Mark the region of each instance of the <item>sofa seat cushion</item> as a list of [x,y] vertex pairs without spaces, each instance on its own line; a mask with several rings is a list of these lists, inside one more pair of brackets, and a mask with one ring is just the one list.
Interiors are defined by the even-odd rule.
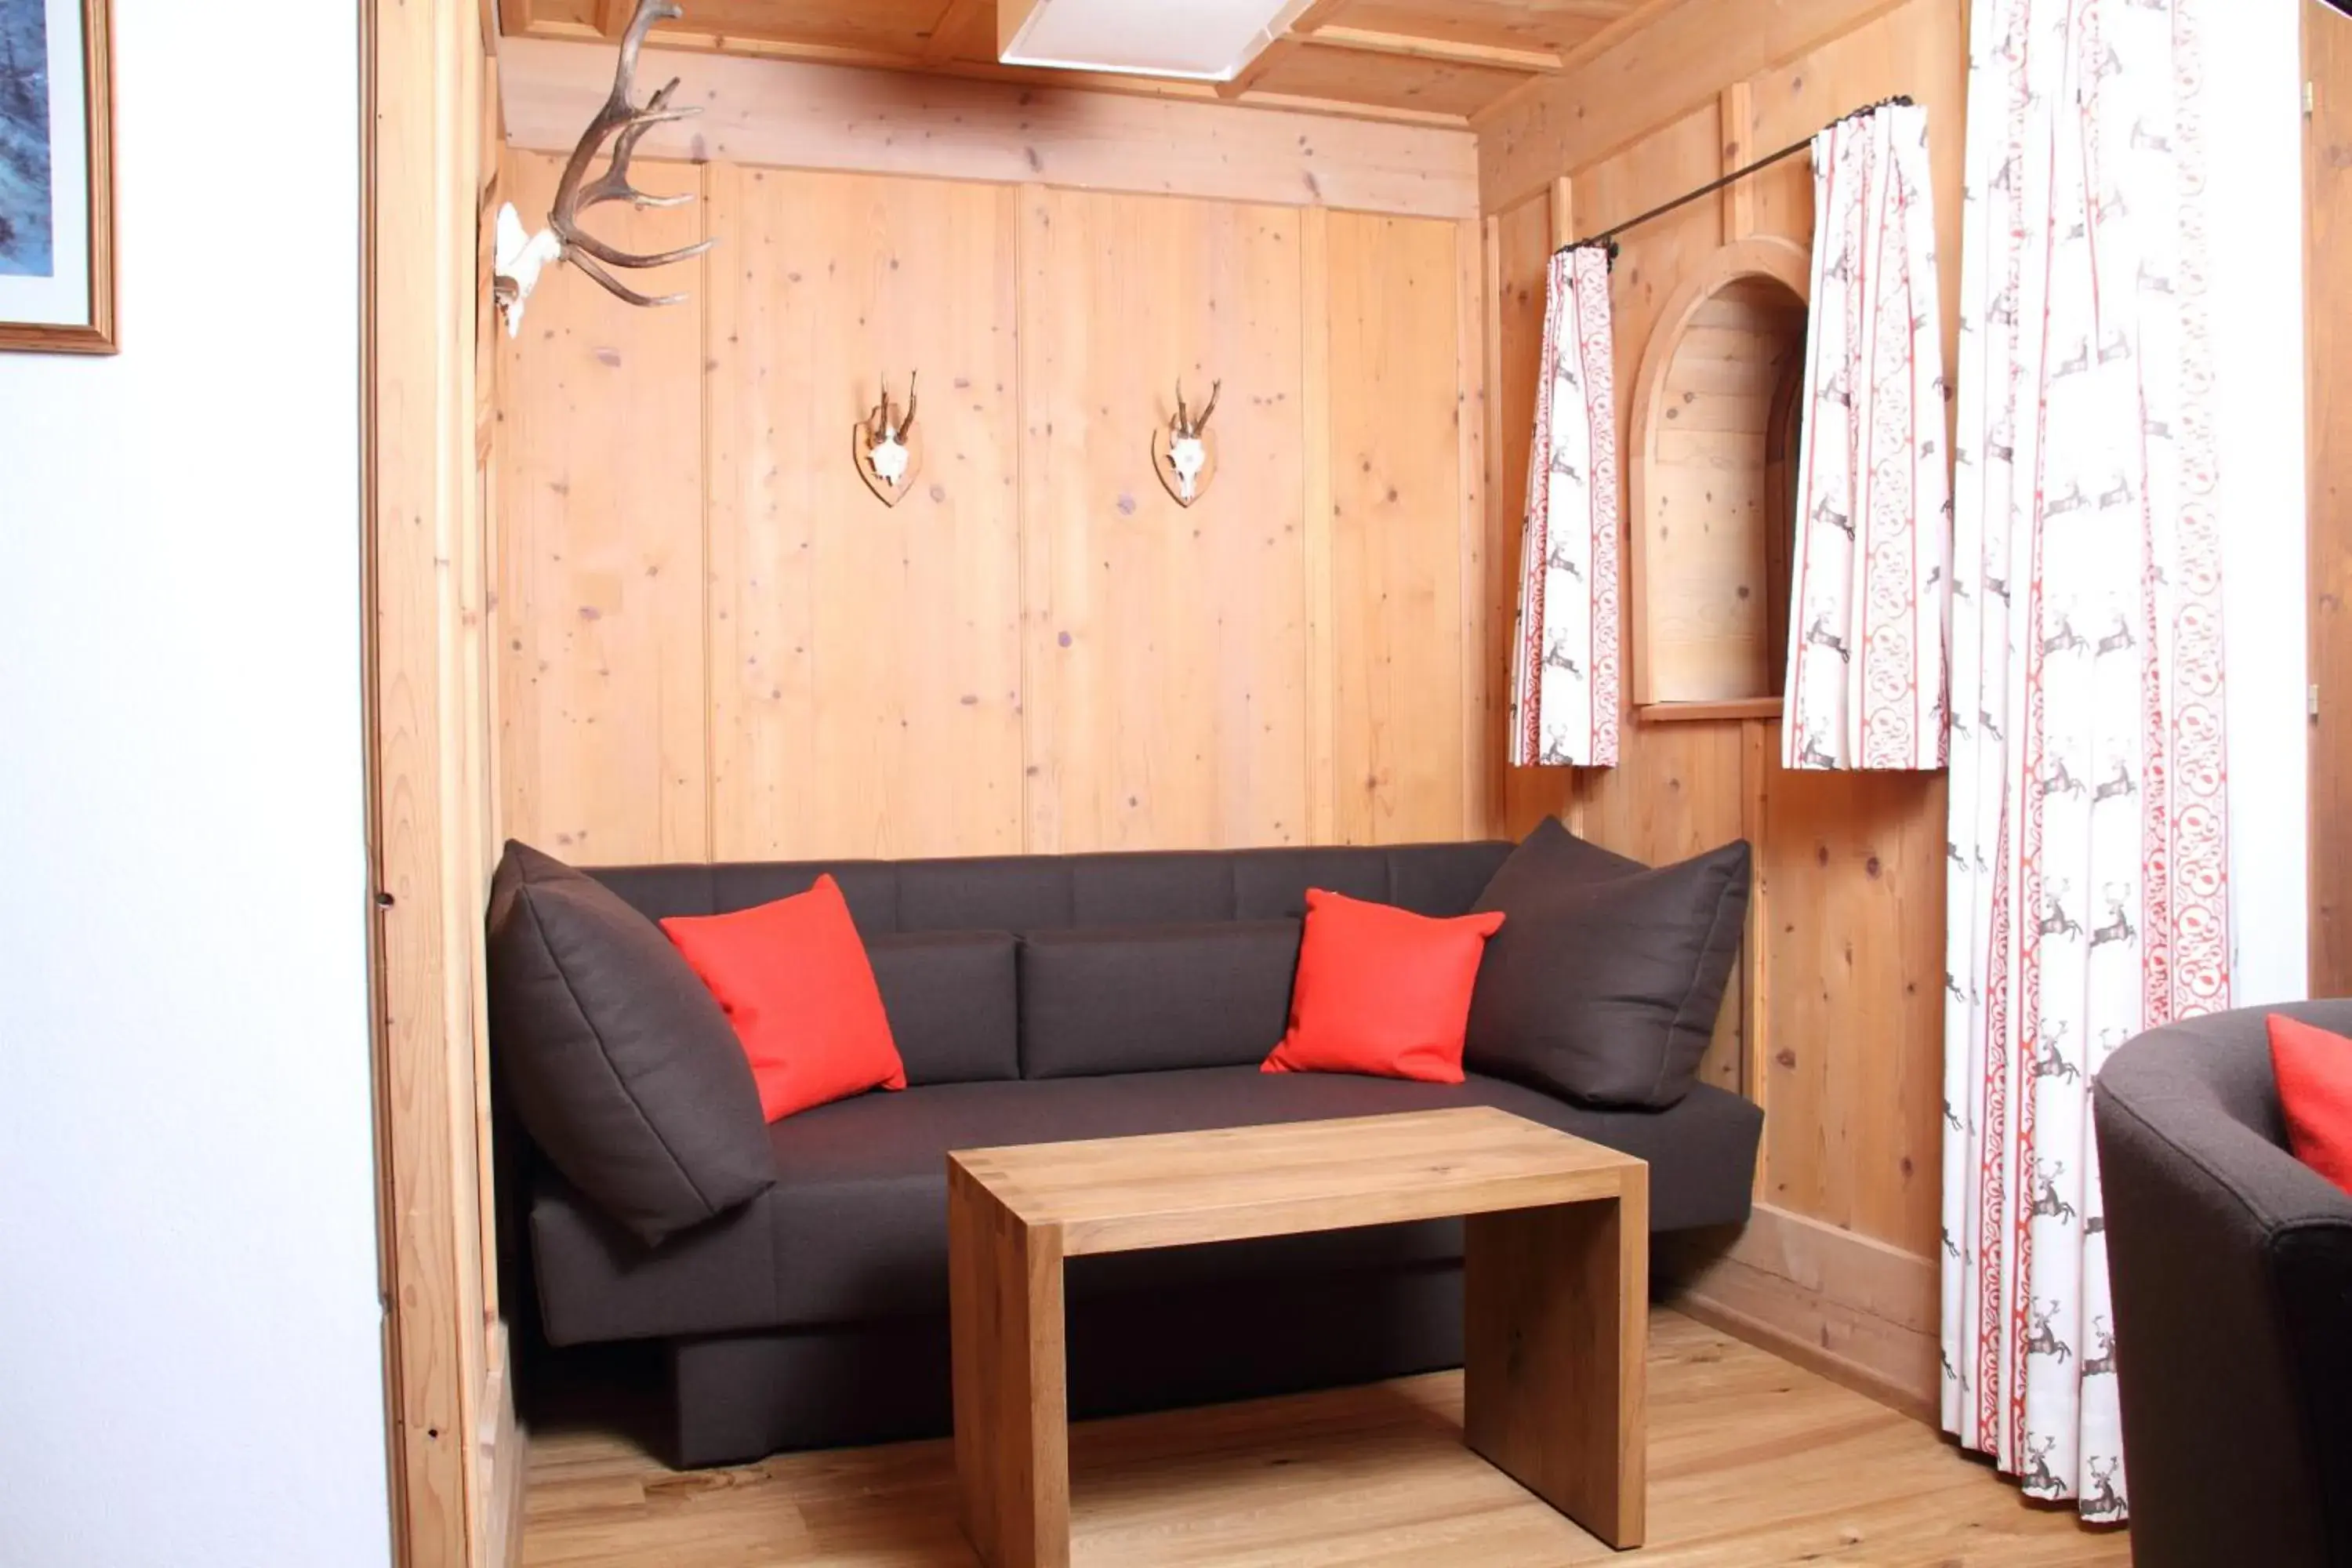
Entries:
[[[1653,1229],[1668,1230],[1745,1221],[1762,1112],[1738,1097],[1702,1086],[1667,1111],[1608,1111],[1570,1105],[1519,1085],[1474,1075],[1460,1086],[1338,1075],[1265,1075],[1251,1066],[1097,1078],[937,1085],[823,1106],[770,1128],[777,1184],[742,1209],[647,1251],[547,1171],[537,1177],[530,1226],[547,1332],[556,1344],[835,1324],[944,1313],[947,1304],[945,1156],[951,1150],[1381,1114],[1463,1106],[1492,1105],[1651,1161]],[[1180,1287],[1198,1279],[1449,1262],[1461,1257],[1460,1223],[1448,1220],[1072,1260],[1072,1295]]]

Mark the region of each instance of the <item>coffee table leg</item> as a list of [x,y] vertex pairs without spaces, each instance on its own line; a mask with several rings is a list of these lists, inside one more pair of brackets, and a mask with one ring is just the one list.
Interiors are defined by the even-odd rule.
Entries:
[[1465,1440],[1470,1447],[1604,1542],[1619,1550],[1640,1546],[1645,1536],[1645,1380],[1648,1233],[1647,1172],[1630,1171],[1619,1199],[1469,1216],[1465,1259]]
[[986,1568],[1067,1568],[1070,1553],[1062,1244],[1058,1227],[1029,1227],[950,1161],[949,1181],[954,1441],[964,1529]]

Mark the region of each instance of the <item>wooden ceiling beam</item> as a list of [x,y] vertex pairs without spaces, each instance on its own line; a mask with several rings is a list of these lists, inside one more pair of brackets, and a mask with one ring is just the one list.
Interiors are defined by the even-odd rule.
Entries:
[[1444,111],[1368,104],[1351,100],[1275,91],[1251,90],[1237,100],[1242,106],[1360,120],[1376,118],[1400,124],[1466,131],[1470,123],[1468,116]]
[[1304,34],[1293,33],[1300,41],[1318,46],[1391,55],[1439,63],[1474,66],[1542,74],[1557,73],[1564,68],[1564,57],[1551,50],[1326,24]]
[[[1320,120],[1257,104],[1221,104],[1202,83],[1182,83],[1190,94],[1106,93],[1079,85],[971,79],[954,67],[922,72],[850,69],[784,59],[709,56],[693,63],[696,99],[711,111],[702,120],[652,128],[640,157],[731,161],[754,165],[1024,183],[1457,219],[1476,216],[1476,146],[1462,121],[1381,122],[1356,106],[1317,101],[1291,107],[1345,117]],[[610,48],[509,37],[500,72],[511,144],[524,151],[566,153],[611,87]],[[647,79],[675,73],[684,62],[656,52],[645,66]]]
[[1217,84],[1215,89],[1218,98],[1232,101],[1253,90],[1258,81],[1296,45],[1286,38],[1271,43],[1229,80]]
[[932,28],[921,54],[925,64],[936,66],[953,58],[954,46],[971,24],[974,17],[991,6],[991,0],[949,0]]
[[[958,51],[996,0],[940,0],[938,19],[925,33],[908,35],[908,47],[807,41],[686,22],[665,24],[655,32],[656,47],[761,59],[910,72],[1150,98],[1226,103],[1414,126],[1464,128],[1470,116],[1392,104],[1266,89],[1265,83],[1302,48],[1314,47],[1477,68],[1523,71],[1531,84],[1562,69],[1562,57],[1539,47],[1438,37],[1380,27],[1350,27],[1338,21],[1352,0],[1315,0],[1296,17],[1285,36],[1270,44],[1230,81],[1220,83],[1129,75],[1024,69]],[[615,39],[625,32],[636,0],[599,0],[558,17],[534,0],[480,0],[486,7],[495,5],[505,37],[575,42]],[[1621,0],[1588,0],[1592,5],[1617,5]]]

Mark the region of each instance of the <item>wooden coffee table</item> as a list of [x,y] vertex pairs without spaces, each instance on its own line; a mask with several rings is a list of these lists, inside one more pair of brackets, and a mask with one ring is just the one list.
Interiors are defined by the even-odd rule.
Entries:
[[1647,1312],[1648,1186],[1645,1163],[1494,1109],[1475,1109],[956,1152],[948,1156],[956,1454],[965,1530],[987,1568],[1067,1568],[1070,1542],[1063,1263],[1069,1257],[1466,1215],[1465,1432],[1468,1447],[1601,1540],[1622,1550],[1643,1542],[1645,1502],[1644,1366]]

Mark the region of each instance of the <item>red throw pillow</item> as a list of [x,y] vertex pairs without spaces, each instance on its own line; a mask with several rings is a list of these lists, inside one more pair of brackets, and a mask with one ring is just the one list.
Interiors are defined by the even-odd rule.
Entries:
[[1262,1072],[1350,1072],[1457,1085],[1465,1080],[1463,1059],[1469,1009],[1486,942],[1505,922],[1501,912],[1438,920],[1313,889],[1307,893],[1307,915],[1286,1035],[1262,1066]]
[[824,874],[805,894],[724,916],[664,919],[662,929],[721,1005],[751,1062],[767,1121],[874,1089],[902,1089],[908,1084],[869,960],[836,882]]
[[2348,1193],[2352,1193],[2352,1039],[2275,1013],[2267,1018],[2271,1053],[2291,1150],[2297,1158]]

